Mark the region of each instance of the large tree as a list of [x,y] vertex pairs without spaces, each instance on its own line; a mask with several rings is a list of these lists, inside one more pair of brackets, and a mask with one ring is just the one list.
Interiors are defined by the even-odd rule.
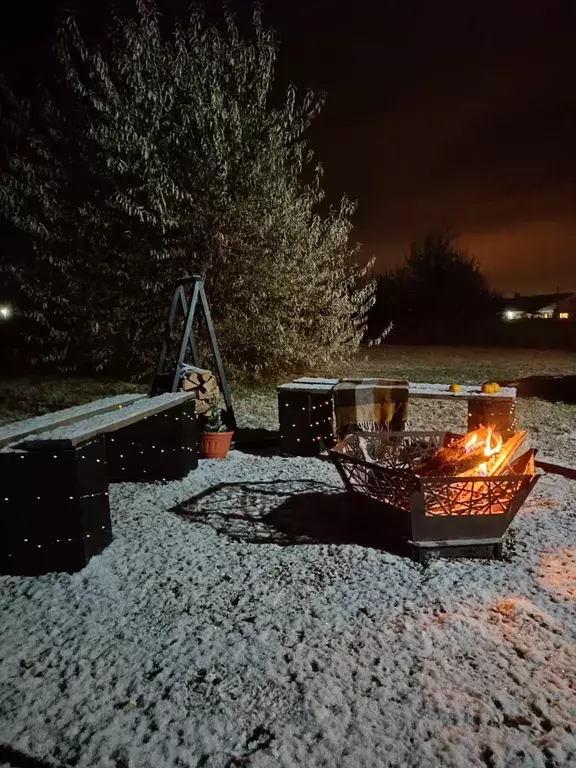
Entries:
[[72,18],[61,28],[56,49],[59,75],[44,92],[41,102],[8,104],[11,121],[23,135],[12,141],[0,182],[1,208],[11,224],[27,235],[31,257],[6,255],[0,266],[23,295],[22,304],[35,325],[29,341],[39,343],[40,358],[101,367],[122,365],[139,372],[151,370],[171,286],[183,274],[200,273],[205,280],[223,352],[236,365],[265,373],[311,365],[350,353],[359,345],[375,288],[354,263],[355,248],[349,244],[354,205],[345,199],[325,216],[320,215],[322,168],[314,163],[303,136],[323,104],[321,98],[308,93],[301,99],[291,87],[280,105],[274,106],[273,81],[277,47],[272,32],[264,28],[256,11],[252,39],[243,39],[229,13],[221,28],[208,24],[199,12],[168,29],[151,2],[138,1],[134,18],[116,19],[103,46],[88,46]]
[[495,311],[495,295],[491,291],[475,257],[460,247],[447,233],[430,233],[422,239],[413,242],[403,264],[378,278],[377,299],[372,311],[370,325],[375,330],[390,321],[394,324],[396,338],[419,342],[456,342],[469,343],[477,337],[479,329],[491,320]]

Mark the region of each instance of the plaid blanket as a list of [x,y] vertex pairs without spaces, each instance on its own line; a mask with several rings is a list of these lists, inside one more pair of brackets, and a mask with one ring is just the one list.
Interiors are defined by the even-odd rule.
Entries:
[[341,439],[347,434],[357,431],[374,431],[382,429],[396,431],[403,430],[407,421],[409,392],[407,381],[379,379],[346,379],[335,385],[333,389],[336,424],[337,433]]

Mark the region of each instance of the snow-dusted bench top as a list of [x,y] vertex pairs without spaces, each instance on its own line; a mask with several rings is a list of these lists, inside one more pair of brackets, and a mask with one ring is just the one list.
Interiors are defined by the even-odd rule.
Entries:
[[93,416],[70,424],[58,426],[51,430],[29,435],[25,441],[18,444],[12,443],[9,449],[39,449],[56,447],[63,448],[72,447],[97,435],[118,430],[143,419],[158,415],[171,408],[180,405],[186,401],[195,399],[195,391],[185,393],[163,394],[152,398],[146,397],[140,399],[127,406]]
[[0,449],[4,446],[27,437],[32,434],[71,424],[82,420],[125,407],[145,398],[144,394],[125,394],[105,398],[81,405],[16,422],[0,427]]
[[[409,382],[409,398],[452,399],[462,399],[466,400],[479,398],[484,399],[515,400],[517,392],[515,388],[501,387],[497,393],[481,393],[481,385],[462,385],[460,392],[450,392],[448,384],[420,383]],[[277,388],[278,392],[297,391],[316,393],[329,392],[341,379],[317,378],[302,377],[290,383],[281,385]],[[366,379],[368,381],[379,381],[376,379]]]

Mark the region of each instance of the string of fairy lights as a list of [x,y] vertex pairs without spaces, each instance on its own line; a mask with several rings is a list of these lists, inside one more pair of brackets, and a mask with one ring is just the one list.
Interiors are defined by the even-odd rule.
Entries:
[[[296,410],[300,410],[310,414],[310,418],[305,425],[296,423],[289,424],[281,415],[281,432],[280,436],[281,440],[292,439],[299,443],[303,443],[314,444],[328,438],[334,438],[333,423],[332,404],[332,400],[326,400],[316,403],[309,402],[307,406],[298,406],[289,399],[285,399],[281,403],[285,409],[287,407]],[[324,419],[313,420],[312,411],[321,411],[328,412],[329,409],[329,416]],[[289,435],[286,433],[286,429],[300,430],[301,436]],[[320,434],[312,435],[304,433],[314,430],[314,427],[320,427]],[[319,393],[304,393],[299,389],[298,395],[307,394],[310,398]],[[329,425],[329,429],[323,430],[323,424]]]
[[[162,456],[172,465],[174,454],[185,455],[197,453],[197,446],[182,444],[188,441],[185,434],[177,433],[181,444],[174,447],[174,434],[169,434],[172,445],[163,445],[156,440],[153,444],[146,444],[151,435],[143,436],[143,441],[122,439],[111,436],[108,431],[114,423],[109,420],[100,426],[102,431],[99,435],[88,438],[76,446],[72,445],[72,440],[78,440],[79,423],[75,424],[67,435],[65,431],[62,437],[56,438],[49,432],[34,434],[34,440],[37,444],[27,452],[16,444],[1,453],[15,455],[21,460],[28,460],[36,464],[40,461],[61,461],[70,467],[70,453],[73,449],[76,460],[91,462],[95,465],[114,464],[127,459],[126,466],[117,467],[112,473],[118,478],[118,471],[133,473],[133,480],[140,476],[150,475],[155,479],[167,482],[172,478],[157,478],[153,469],[144,469],[141,456],[152,455],[157,457],[153,463],[157,465]],[[86,533],[80,537],[61,536],[49,539],[36,537],[29,533],[11,542],[14,551],[5,553],[6,558],[13,558],[22,553],[17,551],[23,546],[25,551],[53,549],[66,545],[72,548],[81,546],[91,539],[99,540],[108,539],[112,532],[109,516],[109,491],[103,489],[97,492],[62,496],[60,500],[79,504],[90,499],[101,498],[103,503],[101,514],[108,517],[108,523],[101,526],[96,532]],[[177,402],[173,404],[181,409],[179,416],[169,412],[141,415],[140,421],[161,417],[177,422],[196,421],[195,412],[186,413],[188,403]],[[18,497],[8,494],[1,497],[5,504],[21,506],[32,501],[43,503],[56,501],[53,495],[47,493],[26,498],[19,489]],[[114,444],[114,448],[107,458],[90,456],[88,451],[99,443],[104,434],[109,444]],[[55,439],[70,440],[70,444],[60,452],[49,452],[50,441]],[[117,429],[133,426],[133,424],[118,424]],[[118,415],[120,421],[126,420],[125,411]],[[87,432],[91,429],[91,421],[86,419]],[[125,405],[119,404],[117,410],[124,409]],[[46,440],[46,450],[42,445],[42,439]]]
[[[324,387],[307,391],[303,388],[291,389],[287,386],[279,388],[279,399],[281,432],[280,436],[286,450],[292,452],[291,444],[298,443],[304,450],[306,445],[310,446],[318,443],[323,439],[333,439],[335,436],[333,427],[334,423],[331,400],[312,401],[326,393]],[[495,424],[501,425],[503,431],[514,429],[516,418],[516,399],[485,397],[474,398],[468,397],[468,420],[481,417],[488,418]],[[302,412],[310,414],[310,418],[304,423],[294,420],[290,423],[289,415],[296,412]],[[325,410],[329,406],[331,415],[325,419],[316,420],[313,412],[319,410]],[[316,427],[320,427],[321,434],[310,434]],[[303,395],[309,399],[307,405],[301,405]],[[324,431],[324,425],[330,425],[333,429]],[[291,409],[287,414],[286,409]]]
[[[70,544],[77,545],[89,539],[101,537],[101,533],[95,534],[88,533],[81,537],[56,538],[51,541],[39,543],[35,543],[38,540],[26,537],[21,540],[23,544],[31,544],[27,549],[48,549],[57,544]],[[101,525],[100,530],[111,534],[111,526]],[[7,557],[11,558],[14,553],[8,553]]]

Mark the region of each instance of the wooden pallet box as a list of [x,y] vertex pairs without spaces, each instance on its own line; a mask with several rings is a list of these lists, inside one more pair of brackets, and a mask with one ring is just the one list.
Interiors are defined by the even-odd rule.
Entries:
[[0,573],[16,575],[38,575],[51,572],[75,572],[82,569],[94,555],[99,554],[112,540],[109,504],[105,440],[102,435],[71,448],[48,451],[0,451]]
[[307,456],[317,456],[335,443],[333,419],[333,404],[330,388],[326,386],[296,386],[289,384],[278,387],[278,401],[281,451],[292,455]]
[[181,404],[150,416],[106,435],[107,464],[110,482],[146,482],[181,479],[198,467],[198,444],[199,436],[195,412],[195,402],[192,397]]
[[474,431],[483,426],[489,425],[495,427],[496,431],[500,433],[505,440],[509,438],[516,433],[516,400],[491,398],[471,398],[468,402],[468,431]]

